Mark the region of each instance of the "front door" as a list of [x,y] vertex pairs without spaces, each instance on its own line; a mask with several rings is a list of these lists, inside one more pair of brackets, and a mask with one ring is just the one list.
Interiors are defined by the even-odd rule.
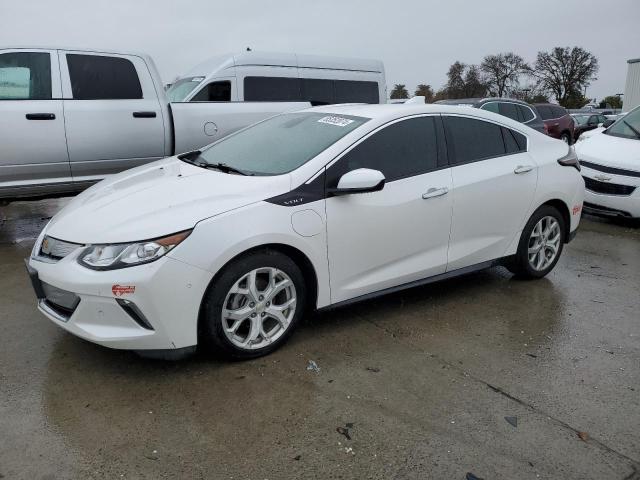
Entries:
[[444,160],[436,133],[440,123],[439,116],[423,116],[402,120],[381,128],[356,145],[327,169],[327,187],[335,187],[343,173],[360,168],[368,168],[381,171],[387,180],[383,190],[377,192],[330,197],[326,201],[329,266],[332,304],[338,302],[442,273],[446,270],[452,204],[451,199],[451,172]]
[[61,61],[67,141],[72,173],[75,181],[90,181],[161,158],[165,155],[165,129],[162,110],[148,67],[142,57],[81,52],[66,52],[60,55]]
[[22,195],[51,192],[58,188],[66,189],[71,182],[71,177],[66,145],[64,119],[57,56],[55,51],[37,49],[31,50],[0,50],[0,191],[3,196]]

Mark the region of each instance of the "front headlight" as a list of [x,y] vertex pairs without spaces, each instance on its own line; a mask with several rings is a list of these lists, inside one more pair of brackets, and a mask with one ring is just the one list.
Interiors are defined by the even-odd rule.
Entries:
[[187,230],[164,237],[139,242],[116,244],[90,245],[79,255],[78,260],[80,264],[88,268],[96,270],[109,270],[123,268],[151,262],[156,260],[161,257],[174,248],[190,235],[191,230]]

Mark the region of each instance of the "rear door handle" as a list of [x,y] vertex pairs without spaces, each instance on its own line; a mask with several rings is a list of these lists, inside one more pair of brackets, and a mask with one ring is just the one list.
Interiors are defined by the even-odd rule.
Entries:
[[141,111],[137,112],[133,112],[133,117],[136,118],[155,118],[156,116],[156,112],[150,111]]
[[514,173],[517,174],[521,174],[526,173],[532,170],[533,170],[533,166],[527,165],[519,165],[514,169]]
[[449,191],[447,187],[443,187],[439,188],[430,188],[427,192],[422,194],[422,199],[428,199],[437,197],[442,196],[448,193],[448,191]]
[[55,120],[56,116],[52,113],[29,113],[25,115],[25,116],[27,120]]

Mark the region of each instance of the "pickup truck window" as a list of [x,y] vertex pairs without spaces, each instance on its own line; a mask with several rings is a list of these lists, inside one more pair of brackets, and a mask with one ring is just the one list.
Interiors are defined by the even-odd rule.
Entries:
[[135,67],[131,61],[125,58],[96,55],[66,54],[71,83],[73,98],[79,100],[116,99],[143,99],[141,85]]
[[0,54],[0,100],[44,100],[52,98],[50,53],[41,52],[14,52]]
[[216,101],[221,102],[227,102],[231,101],[231,81],[218,81],[216,82],[211,82],[200,90],[190,101],[194,102],[201,101],[207,101],[212,102]]
[[278,115],[229,136],[213,144],[202,151],[197,160],[213,165],[222,163],[251,175],[279,175],[293,171],[323,151],[343,137],[369,120],[363,117],[322,113],[301,112]]

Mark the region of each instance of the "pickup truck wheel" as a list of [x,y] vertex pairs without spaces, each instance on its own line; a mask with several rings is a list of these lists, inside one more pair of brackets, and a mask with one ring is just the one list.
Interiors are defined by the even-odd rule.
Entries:
[[548,205],[542,205],[530,218],[523,230],[516,253],[505,266],[518,277],[526,279],[536,279],[544,277],[554,268],[562,253],[567,226],[562,215],[555,207]]
[[289,257],[272,250],[251,253],[234,261],[223,270],[214,280],[205,296],[200,324],[201,340],[214,354],[231,359],[249,359],[265,355],[280,347],[292,333],[303,315],[306,298],[305,282],[301,271]]

